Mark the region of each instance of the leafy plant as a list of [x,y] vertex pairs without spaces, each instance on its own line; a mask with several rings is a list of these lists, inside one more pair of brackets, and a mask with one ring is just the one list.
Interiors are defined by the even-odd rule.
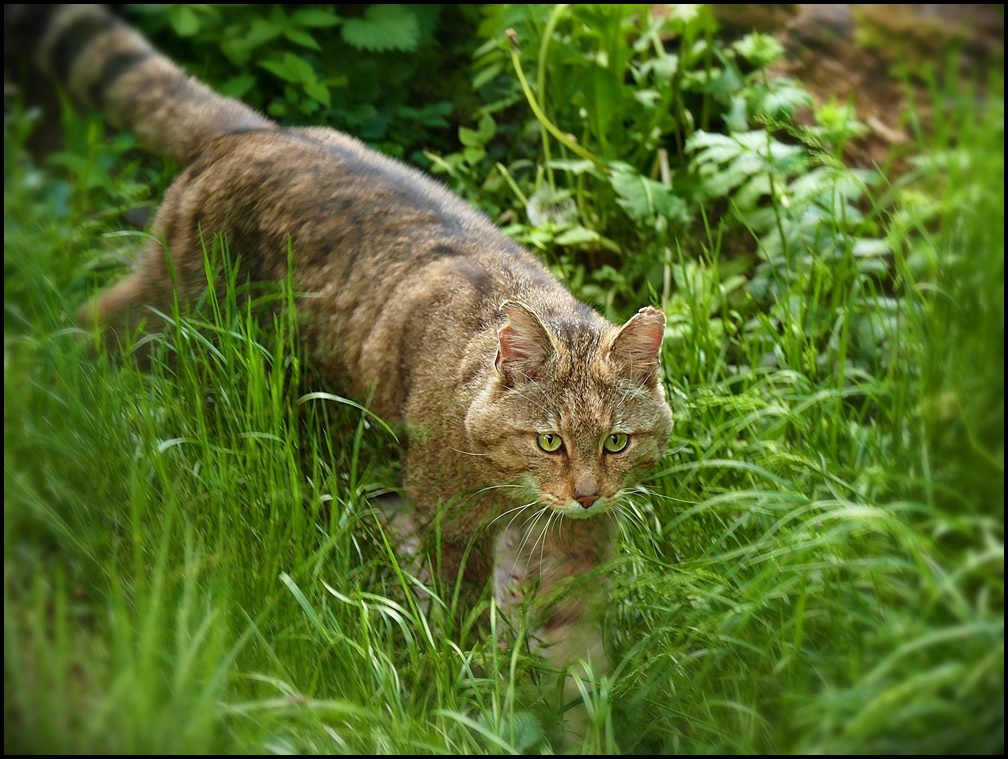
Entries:
[[[772,37],[753,33],[723,47],[715,44],[716,25],[708,9],[689,6],[663,12],[648,6],[556,6],[548,10],[514,6],[488,11],[482,29],[501,41],[481,48],[473,64],[473,84],[496,97],[481,110],[478,129],[460,129],[463,151],[434,158],[434,166],[504,222],[510,235],[546,253],[579,295],[613,314],[654,294],[679,320],[683,288],[717,257],[730,285],[707,311],[718,327],[719,352],[728,351],[732,361],[755,365],[771,362],[815,373],[849,362],[871,371],[887,362],[901,303],[883,297],[890,289],[891,255],[874,222],[861,211],[875,176],[843,166],[843,144],[862,128],[851,111],[830,104],[814,110],[812,126],[796,124],[796,113],[813,105],[810,94],[792,79],[769,79],[763,71],[778,60],[783,49]],[[525,104],[523,139],[502,153],[495,114],[512,112]],[[852,287],[861,293],[844,320],[835,319],[836,292]],[[798,329],[806,347],[784,356],[779,339],[781,329]],[[497,81],[506,76],[508,61],[515,74],[510,93]],[[707,321],[692,326],[692,338],[709,333]],[[728,255],[718,253],[724,239],[734,240]],[[539,51],[531,65],[524,52]],[[853,336],[839,340],[837,329]]]
[[467,6],[421,5],[273,5],[266,7],[250,5],[153,5],[124,5],[127,15],[180,63],[224,94],[239,98],[282,122],[300,125],[321,123],[343,129],[396,154],[419,156],[417,148],[445,142],[450,117],[456,109],[452,84],[463,52],[459,44],[473,24]]
[[[665,14],[643,5],[599,6],[489,6],[481,30],[498,42],[482,46],[473,63],[473,86],[487,93],[489,102],[477,113],[484,127],[476,131],[478,148],[434,158],[433,170],[445,173],[493,214],[514,223],[506,228],[518,239],[548,254],[579,294],[613,314],[651,288],[660,292],[669,270],[661,264],[672,233],[682,231],[693,217],[686,188],[679,188],[668,145],[683,140],[695,117],[683,107],[700,89],[701,77],[692,75],[691,67],[705,65],[705,37],[714,27],[708,10],[691,6]],[[500,115],[511,115],[524,106],[515,116],[522,128],[488,128]],[[679,53],[665,50],[669,37],[678,40]],[[526,56],[530,50],[536,54],[531,63]]]

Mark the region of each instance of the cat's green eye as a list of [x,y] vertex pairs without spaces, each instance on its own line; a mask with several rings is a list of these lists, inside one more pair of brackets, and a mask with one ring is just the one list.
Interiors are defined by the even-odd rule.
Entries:
[[629,442],[629,436],[624,433],[612,433],[604,440],[604,450],[609,453],[618,453],[623,451],[627,446]]
[[544,451],[550,453],[558,451],[562,447],[563,442],[560,436],[554,433],[541,433],[537,435],[538,446]]

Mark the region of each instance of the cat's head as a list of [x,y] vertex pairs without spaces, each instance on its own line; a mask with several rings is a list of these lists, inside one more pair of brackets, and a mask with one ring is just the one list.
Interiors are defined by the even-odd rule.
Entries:
[[659,362],[665,323],[665,314],[653,307],[643,308],[620,328],[580,315],[542,319],[529,305],[510,300],[501,306],[502,319],[493,370],[485,386],[468,412],[465,422],[469,443],[502,481],[519,484],[527,502],[535,501],[571,518],[586,518],[609,510],[626,490],[633,487],[652,471],[666,450],[673,418],[659,378]]

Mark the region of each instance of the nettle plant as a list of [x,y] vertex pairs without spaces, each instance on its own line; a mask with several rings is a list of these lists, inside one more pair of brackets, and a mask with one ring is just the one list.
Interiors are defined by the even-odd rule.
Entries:
[[[669,312],[670,344],[707,342],[705,353],[756,366],[786,366],[813,374],[856,357],[873,364],[891,334],[892,308],[878,308],[888,275],[887,247],[864,208],[871,176],[843,166],[843,144],[862,128],[850,108],[830,103],[815,109],[810,94],[794,80],[767,77],[766,71],[784,52],[769,35],[751,34],[730,43],[717,39],[717,23],[709,6],[593,5],[519,6],[486,6],[480,33],[489,40],[474,54],[472,84],[486,102],[475,114],[475,125],[459,129],[460,151],[431,157],[432,169],[502,222],[513,237],[544,253],[580,296],[615,317],[652,296]],[[863,324],[848,318],[864,297]],[[798,125],[799,109],[812,112],[812,126]],[[698,352],[682,348],[684,362]],[[848,311],[837,319],[839,304]]]
[[360,5],[222,5],[218,4],[146,5],[125,5],[122,10],[166,52],[221,93],[236,97],[282,122],[296,125],[323,124],[344,130],[392,154],[420,157],[419,146],[448,143],[449,116],[456,107],[449,93],[457,88],[453,75],[459,68],[454,59],[464,61],[475,24],[475,11],[469,6],[380,4]]

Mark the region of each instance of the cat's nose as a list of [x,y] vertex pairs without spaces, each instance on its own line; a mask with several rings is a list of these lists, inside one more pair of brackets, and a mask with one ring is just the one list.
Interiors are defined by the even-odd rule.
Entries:
[[582,505],[583,508],[587,509],[598,500],[600,496],[597,492],[595,492],[588,494],[575,493],[575,500]]

